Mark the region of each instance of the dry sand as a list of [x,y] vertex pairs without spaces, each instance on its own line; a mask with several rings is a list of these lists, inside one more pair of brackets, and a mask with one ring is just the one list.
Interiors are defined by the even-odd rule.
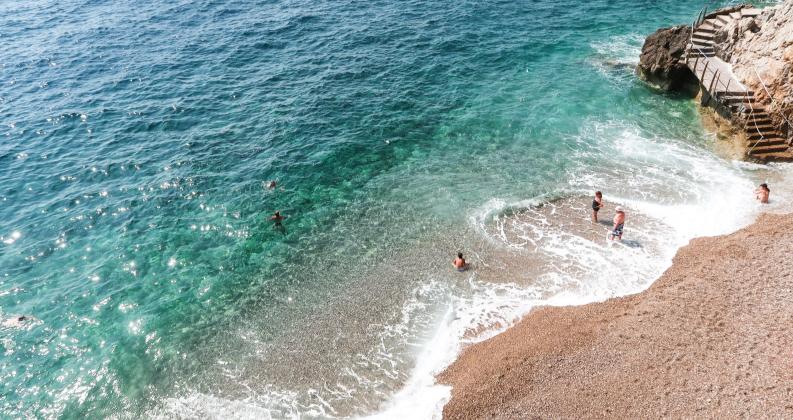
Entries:
[[493,418],[655,418],[659,417],[688,418],[793,418],[793,215],[764,215],[753,225],[728,236],[696,239],[678,252],[671,267],[647,290],[639,294],[578,307],[547,307],[532,311],[518,325],[493,338],[465,349],[460,358],[438,377],[439,382],[453,385],[452,398],[444,409],[444,419]]

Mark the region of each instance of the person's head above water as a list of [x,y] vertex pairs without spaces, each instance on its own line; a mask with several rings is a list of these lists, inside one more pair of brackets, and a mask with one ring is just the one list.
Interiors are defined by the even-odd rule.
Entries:
[[767,191],[771,191],[770,190],[767,184],[767,183],[764,183],[760,184],[760,187]]
[[615,208],[615,212],[618,213],[624,213],[624,209],[620,206],[618,206]]
[[462,252],[458,252],[457,257],[461,259],[463,259],[463,255]]
[[596,191],[595,194],[596,197],[601,198],[602,196],[602,192],[600,191]]

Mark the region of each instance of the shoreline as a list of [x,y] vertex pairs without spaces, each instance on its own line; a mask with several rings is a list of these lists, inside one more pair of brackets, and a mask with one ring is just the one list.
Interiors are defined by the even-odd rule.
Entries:
[[548,417],[665,416],[677,417],[707,414],[780,417],[793,415],[793,339],[793,294],[789,287],[793,280],[793,268],[785,266],[786,249],[793,249],[793,215],[763,214],[752,224],[728,235],[697,238],[679,249],[670,267],[647,289],[639,293],[580,306],[536,308],[525,315],[521,321],[501,334],[466,348],[437,378],[439,384],[452,385],[452,397],[442,410],[444,419],[493,417],[502,418]]

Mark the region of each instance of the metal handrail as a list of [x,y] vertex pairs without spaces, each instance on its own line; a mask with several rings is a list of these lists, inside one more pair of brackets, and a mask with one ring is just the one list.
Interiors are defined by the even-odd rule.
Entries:
[[[753,64],[753,69],[756,75],[767,95],[772,105],[776,104],[775,98],[771,95],[757,69]],[[781,110],[781,106],[780,109],[779,115],[784,119],[787,124],[789,129],[793,126]],[[791,144],[791,139],[786,143]]]
[[[765,140],[765,136],[761,133],[757,124],[757,119],[752,117],[752,121],[754,124],[755,129],[760,136],[760,140],[759,138],[749,149],[749,153],[752,154],[751,153],[754,149],[760,142],[760,141]],[[749,104],[750,110],[750,115],[754,116],[755,112],[751,101],[746,102]]]

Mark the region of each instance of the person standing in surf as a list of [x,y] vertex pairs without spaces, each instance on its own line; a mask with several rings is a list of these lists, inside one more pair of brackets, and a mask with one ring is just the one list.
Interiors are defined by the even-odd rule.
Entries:
[[612,240],[616,239],[621,240],[622,238],[625,220],[626,220],[626,216],[624,210],[621,206],[617,206],[615,210],[615,215],[613,219],[613,231],[609,234],[609,238]]
[[769,201],[770,190],[767,183],[762,183],[755,191],[756,198],[760,203],[767,204]]
[[598,220],[598,211],[603,207],[602,196],[602,191],[596,191],[595,196],[592,203],[592,222],[597,224]]

